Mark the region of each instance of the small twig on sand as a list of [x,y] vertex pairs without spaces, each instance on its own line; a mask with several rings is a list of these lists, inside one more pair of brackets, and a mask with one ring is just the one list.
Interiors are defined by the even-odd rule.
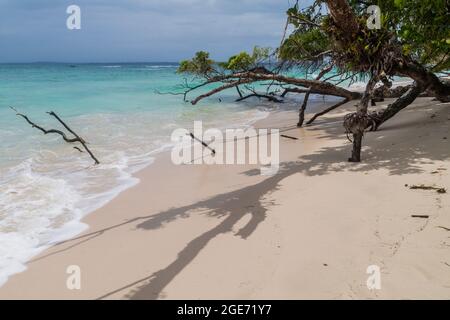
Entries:
[[214,156],[216,153],[216,151],[203,141],[202,140],[197,138],[198,137],[195,137],[193,133],[189,133],[189,136],[193,139],[197,141],[202,144],[205,148],[209,149],[212,153]]
[[298,140],[298,138],[286,135],[282,134],[283,135],[279,135],[282,137],[294,140]]
[[445,227],[441,226],[438,226],[438,228],[440,228],[446,231],[450,231],[450,228]]

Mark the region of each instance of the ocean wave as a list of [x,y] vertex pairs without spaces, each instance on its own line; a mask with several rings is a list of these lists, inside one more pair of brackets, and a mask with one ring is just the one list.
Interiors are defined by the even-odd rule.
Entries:
[[157,65],[153,66],[147,66],[143,67],[133,68],[133,70],[144,71],[159,71],[171,69],[175,69],[178,67],[176,66],[160,65]]
[[[29,159],[12,168],[1,176],[0,185],[0,206],[3,210],[0,214],[0,258],[0,285],[4,283],[10,275],[25,270],[25,262],[48,246],[53,240],[52,233],[67,228],[66,224],[70,221],[78,221],[81,215],[80,210],[75,206],[80,199],[80,194],[63,179],[57,179],[36,173],[33,169],[33,160]],[[69,230],[65,230],[63,234],[73,235],[82,231],[85,227],[80,223]]]
[[[153,160],[150,154],[146,154],[141,157],[136,156],[129,158],[123,155],[113,163],[102,164],[88,170],[66,170],[55,167],[55,171],[45,171],[41,168],[42,164],[36,159],[28,159],[4,172],[0,176],[0,238],[0,286],[4,284],[11,275],[27,270],[25,264],[33,257],[54,244],[72,238],[85,230],[89,227],[80,221],[83,217],[105,205],[122,192],[138,183],[138,179],[131,174],[150,164]],[[107,187],[97,183],[109,176],[114,176],[114,181],[110,182]],[[91,190],[82,189],[86,181],[91,181]],[[60,172],[64,178],[55,177],[55,172]]]
[[172,68],[176,68],[179,66],[173,65],[148,65],[144,67],[151,69],[155,69]]

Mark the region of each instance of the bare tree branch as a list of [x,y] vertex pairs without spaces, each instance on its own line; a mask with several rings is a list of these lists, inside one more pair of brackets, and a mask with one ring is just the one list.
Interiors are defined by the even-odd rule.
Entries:
[[322,111],[315,114],[307,123],[308,125],[313,123],[317,118],[325,114],[334,110],[350,101],[349,99],[344,99],[344,100]]
[[221,86],[206,93],[199,96],[193,100],[191,102],[192,105],[196,105],[199,101],[203,99],[213,95],[227,89],[235,87],[240,84],[243,84],[252,82],[254,81],[247,79],[249,80],[238,80],[234,82],[228,83]]
[[[34,128],[39,130],[45,134],[57,134],[61,136],[65,142],[70,143],[76,143],[76,142],[80,143],[95,162],[96,165],[101,163],[99,161],[87,146],[87,142],[68,126],[56,113],[52,111],[47,113],[57,119],[57,121],[61,123],[65,129],[69,131],[76,138],[68,138],[66,134],[63,131],[55,129],[50,129],[48,130],[38,125],[32,121],[25,115],[17,111],[14,107],[9,107],[14,111],[15,111],[17,116],[22,117],[29,124]],[[74,148],[79,151],[82,152],[81,148],[75,147]]]

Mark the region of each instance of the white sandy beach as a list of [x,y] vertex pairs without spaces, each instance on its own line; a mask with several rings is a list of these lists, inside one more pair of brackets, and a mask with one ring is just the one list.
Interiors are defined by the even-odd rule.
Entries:
[[[346,163],[352,145],[346,139],[342,125],[342,116],[353,107],[353,102],[317,120],[316,124],[301,129],[295,128],[297,114],[293,111],[277,111],[256,125],[262,128],[278,128],[299,140],[281,138],[280,151],[281,171],[272,177],[259,175],[258,166],[174,166],[167,153],[158,157],[155,163],[137,174],[141,182],[84,219],[89,229],[74,239],[56,245],[29,262],[25,272],[12,276],[0,290],[0,299],[322,299],[450,299],[450,195],[438,193],[434,190],[411,190],[409,186],[422,184],[450,189],[450,105],[421,98],[376,132],[367,134],[364,140],[363,162],[359,164]],[[371,264],[381,267],[381,290],[368,290],[366,270]],[[78,265],[81,269],[81,290],[67,290],[67,266]],[[426,215],[430,218],[413,218],[412,215]],[[391,100],[385,100],[379,107],[387,105]]]

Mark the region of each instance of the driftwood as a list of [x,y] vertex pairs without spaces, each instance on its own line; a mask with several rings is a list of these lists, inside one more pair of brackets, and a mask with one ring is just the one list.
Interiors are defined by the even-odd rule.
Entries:
[[189,136],[194,140],[202,144],[203,146],[211,151],[214,156],[216,153],[215,149],[212,148],[206,143],[200,139],[196,137],[195,136],[193,133],[189,133]]
[[[14,107],[9,107],[14,111],[15,111],[17,116],[22,117],[29,124],[34,128],[39,130],[45,134],[57,134],[61,136],[65,142],[70,143],[80,143],[86,151],[94,161],[96,165],[100,164],[99,160],[95,156],[87,146],[87,142],[68,126],[56,113],[52,111],[47,113],[55,118],[59,122],[61,123],[66,130],[74,136],[74,138],[69,138],[66,133],[60,130],[54,129],[46,129],[38,125],[29,119],[29,117],[17,111]],[[73,148],[79,151],[79,152],[83,152],[78,146]]]

